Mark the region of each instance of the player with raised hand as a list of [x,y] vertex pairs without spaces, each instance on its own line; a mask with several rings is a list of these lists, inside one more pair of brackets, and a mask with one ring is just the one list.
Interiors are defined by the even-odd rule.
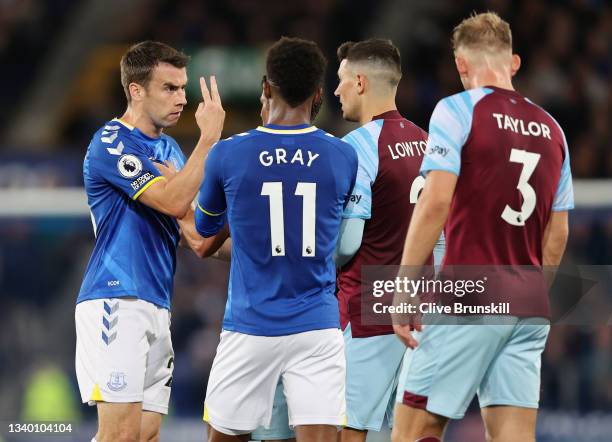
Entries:
[[337,429],[345,420],[345,358],[335,290],[335,268],[333,256],[344,207],[353,187],[357,171],[357,156],[351,146],[311,125],[311,119],[320,105],[326,60],[314,41],[283,37],[267,53],[263,92],[269,103],[267,124],[217,143],[206,160],[206,176],[201,188],[196,211],[196,229],[204,237],[217,234],[227,222],[231,231],[232,243],[230,279],[221,339],[209,378],[204,409],[204,420],[211,425],[209,441],[246,440],[256,427],[269,425],[277,382],[281,380],[289,411],[289,424],[295,428],[298,441],[336,441]]
[[[95,440],[99,442],[126,440],[158,440],[162,415],[167,414],[174,360],[170,334],[170,310],[177,245],[181,234],[176,220],[187,213],[202,181],[204,160],[211,147],[220,137],[225,115],[213,77],[210,92],[201,78],[203,101],[195,115],[202,134],[192,154],[187,161],[177,143],[163,132],[165,128],[175,126],[186,103],[185,93],[187,56],[163,43],[147,41],[132,46],[121,59],[121,79],[129,105],[123,116],[109,121],[94,134],[84,160],[84,179],[96,241],[81,287],[75,312],[77,342],[76,349],[76,373],[83,402],[98,406],[98,428]],[[171,179],[165,179],[155,166],[166,162],[178,171]],[[200,244],[201,249],[214,249],[223,239],[221,234]]]
[[[424,265],[444,225],[446,237],[446,252],[441,273],[449,266],[530,266],[534,269],[558,265],[564,252],[568,234],[568,210],[573,208],[573,194],[568,149],[562,129],[549,114],[514,90],[511,79],[520,67],[520,58],[512,53],[512,38],[509,25],[493,12],[468,17],[453,30],[453,43],[456,67],[466,91],[443,99],[437,104],[430,121],[427,152],[420,171],[426,176],[425,187],[415,209],[405,243],[402,265],[419,266]],[[499,442],[534,441],[540,385],[540,361],[549,330],[549,309],[546,291],[519,286],[521,274],[515,272],[518,289],[509,295],[510,316],[500,318],[465,316],[453,318],[459,325],[426,325],[418,342],[412,336],[408,325],[393,325],[399,337],[415,350],[403,389],[403,403],[396,406],[393,441],[441,440],[447,420],[462,418],[469,403],[477,392],[488,440]],[[487,292],[490,301],[503,294]]]

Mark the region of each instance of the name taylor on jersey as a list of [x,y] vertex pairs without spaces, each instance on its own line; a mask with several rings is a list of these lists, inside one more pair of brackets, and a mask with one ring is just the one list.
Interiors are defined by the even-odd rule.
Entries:
[[526,136],[534,136],[538,137],[540,136],[551,140],[550,128],[545,124],[540,122],[534,121],[525,122],[524,120],[518,118],[514,118],[508,115],[500,113],[492,113],[492,115],[495,119],[499,129],[512,131],[512,132]]

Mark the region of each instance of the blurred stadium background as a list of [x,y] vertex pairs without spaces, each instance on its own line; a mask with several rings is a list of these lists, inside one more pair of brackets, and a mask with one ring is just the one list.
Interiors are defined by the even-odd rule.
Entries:
[[[259,95],[266,46],[283,34],[316,40],[329,58],[324,108],[316,124],[341,137],[353,127],[342,121],[334,91],[337,83],[335,49],[341,42],[377,36],[391,38],[402,52],[404,75],[399,89],[398,106],[403,115],[426,128],[436,100],[462,89],[454,68],[449,40],[452,27],[472,11],[494,10],[511,23],[516,51],[521,55],[524,65],[514,81],[518,90],[547,109],[560,122],[568,138],[576,190],[577,209],[571,214],[571,232],[565,263],[612,265],[612,5],[606,0],[524,1],[409,0],[310,0],[306,2],[237,0],[211,1],[181,0],[0,0],[0,173],[0,425],[0,440],[28,440],[5,432],[9,422],[52,419],[73,422],[73,434],[56,439],[34,434],[29,440],[84,440],[94,434],[95,410],[80,404],[74,371],[74,302],[94,239],[82,187],[82,159],[91,135],[103,122],[124,112],[125,100],[119,79],[119,59],[130,43],[146,39],[162,40],[191,54],[189,104],[177,127],[169,131],[189,154],[198,135],[193,115],[198,99],[197,76],[216,73],[227,114],[225,136],[259,124]],[[542,412],[538,430],[538,441],[612,441],[612,335],[610,326],[553,327],[543,360]],[[213,260],[199,261],[187,250],[180,250],[171,325],[176,359],[170,417],[165,420],[162,441],[202,440],[205,429],[200,420],[206,382],[215,351],[224,307],[228,265]],[[476,406],[462,423],[452,425],[447,438],[452,441],[484,441]],[[389,440],[388,434],[371,435],[371,440]]]

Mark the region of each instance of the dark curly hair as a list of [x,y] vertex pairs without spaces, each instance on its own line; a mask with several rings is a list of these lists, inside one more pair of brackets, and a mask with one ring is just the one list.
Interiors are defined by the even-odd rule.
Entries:
[[316,92],[317,88],[322,87],[327,62],[322,52],[315,42],[298,38],[281,37],[268,51],[266,61],[266,67],[267,77],[271,84],[279,88],[281,96],[292,107],[296,107],[304,102]]
[[177,68],[183,68],[187,66],[189,59],[187,55],[182,52],[177,50],[166,44],[154,41],[144,41],[131,46],[123,56],[120,63],[121,73],[121,80],[128,102],[132,100],[129,91],[129,83],[135,83],[140,84],[146,87],[150,81],[153,69],[160,63],[167,63]]
[[376,64],[389,72],[389,81],[393,86],[397,86],[401,78],[401,59],[399,50],[390,40],[386,39],[374,38],[358,42],[347,41],[338,47],[337,52],[338,62],[346,59],[350,62],[358,63],[363,62]]

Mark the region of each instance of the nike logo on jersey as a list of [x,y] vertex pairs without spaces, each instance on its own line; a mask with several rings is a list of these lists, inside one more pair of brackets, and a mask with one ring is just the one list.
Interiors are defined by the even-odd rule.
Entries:
[[298,148],[289,159],[287,150],[283,148],[276,148],[272,153],[268,151],[262,151],[259,156],[260,163],[266,167],[270,166],[275,163],[279,165],[282,164],[296,164],[298,163],[303,166],[310,167],[315,160],[319,157],[319,154],[314,153],[309,150],[306,151],[307,155],[306,159],[303,153],[302,149]]
[[493,113],[492,116],[496,119],[499,129],[505,130],[509,130],[515,133],[521,134],[525,136],[540,136],[551,140],[550,129],[546,124],[534,121],[530,121],[526,124],[522,119],[512,117],[508,115],[499,113]]

